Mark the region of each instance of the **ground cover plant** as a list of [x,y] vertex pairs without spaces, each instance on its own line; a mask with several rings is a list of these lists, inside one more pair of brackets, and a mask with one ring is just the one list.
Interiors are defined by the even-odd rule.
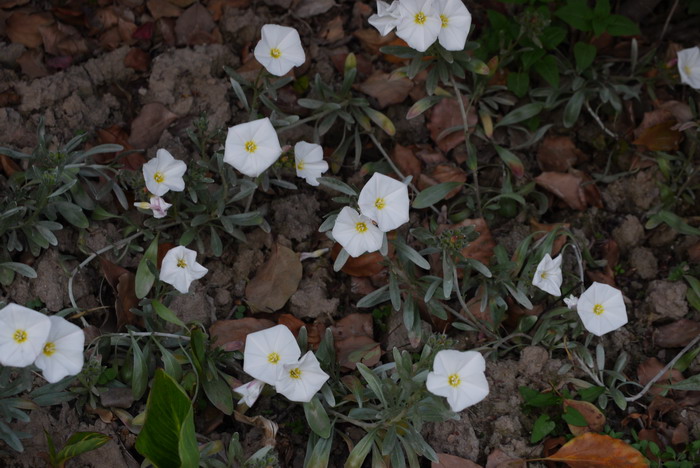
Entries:
[[0,240],[0,459],[4,466],[309,467],[468,467],[567,466],[692,467],[700,464],[700,254],[698,148],[700,69],[699,2],[547,0],[405,0],[370,2],[291,0],[168,0],[72,1],[0,0]]

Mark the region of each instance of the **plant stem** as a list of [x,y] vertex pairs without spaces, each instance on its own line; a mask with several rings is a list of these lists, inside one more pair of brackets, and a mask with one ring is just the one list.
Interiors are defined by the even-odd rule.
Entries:
[[482,333],[493,338],[497,338],[498,335],[489,330],[472,314],[464,300],[459,283],[457,271],[457,267],[453,264],[452,272],[454,283],[454,287],[456,291],[458,300],[461,306],[463,311],[467,316],[473,323]]
[[[469,129],[468,120],[468,109],[465,108],[461,93],[453,76],[451,76],[451,81],[459,107],[461,116],[463,123],[463,130],[465,142],[465,146],[467,150],[467,156],[469,153],[469,145],[468,147],[469,140],[468,127]],[[482,205],[479,185],[478,176],[478,167],[475,167],[473,171],[474,189],[475,187],[477,206],[477,211],[479,218],[483,218]],[[469,108],[471,108],[471,102],[470,100]]]
[[337,110],[335,109],[328,109],[318,114],[314,114],[310,116],[304,118],[292,123],[289,125],[282,127],[274,129],[279,133],[284,131],[306,123],[312,121],[317,120]]
[[363,428],[368,430],[376,427],[375,425],[362,422],[355,419],[349,417],[341,413],[331,409],[327,409],[328,413],[341,419],[347,422]]

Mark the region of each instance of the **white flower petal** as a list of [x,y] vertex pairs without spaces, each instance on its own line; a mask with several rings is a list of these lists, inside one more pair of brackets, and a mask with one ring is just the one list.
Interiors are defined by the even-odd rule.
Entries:
[[229,128],[225,145],[224,161],[245,175],[256,178],[277,161],[282,152],[277,135],[269,119],[263,118]]
[[682,50],[677,53],[678,63],[678,68],[682,83],[686,84],[696,89],[700,89],[700,47],[695,47]]
[[[350,256],[357,257],[366,252],[373,252],[380,249],[383,241],[383,233],[374,225],[370,219],[358,213],[353,209],[349,207],[344,207],[339,214],[336,220],[332,233],[334,239],[343,246]],[[362,224],[362,228],[358,231],[358,224]]]
[[11,303],[0,310],[0,364],[5,366],[24,367],[33,363],[42,350],[51,329],[51,322],[48,317],[43,314],[17,304]]
[[172,285],[175,289],[184,294],[188,293],[191,282],[204,276],[209,270],[196,262],[196,252],[183,246],[178,246],[169,250],[163,258],[159,276],[160,280]]
[[187,167],[183,161],[177,160],[165,149],[159,149],[156,154],[156,157],[143,165],[142,170],[147,189],[154,195],[160,197],[170,190],[177,191],[183,191],[185,186],[183,176],[186,171]]
[[627,323],[628,319],[622,293],[617,289],[605,284],[594,282],[580,297],[576,306],[578,314],[581,319],[584,326],[587,330],[595,335],[600,336],[621,327]]
[[255,378],[271,385],[275,385],[278,371],[281,366],[287,363],[297,361],[301,353],[295,337],[285,325],[278,325],[270,328],[249,334],[246,338],[244,353],[244,371]]
[[261,39],[256,46],[254,52],[254,56],[266,69],[270,73],[277,76],[282,76],[288,73],[293,67],[302,65],[305,61],[305,55],[298,32],[293,28],[270,24],[265,24],[261,30]]
[[297,362],[292,362],[285,364],[279,368],[277,378],[275,384],[277,391],[292,401],[303,402],[309,402],[320,389],[329,377],[321,368],[319,363],[313,352],[309,351]]
[[554,296],[560,296],[561,294],[560,288],[563,281],[563,275],[561,269],[561,265],[562,259],[561,255],[554,259],[553,260],[549,254],[546,254],[539,263],[532,281],[533,285]]
[[409,220],[409,207],[410,203],[406,184],[379,173],[375,173],[362,189],[358,198],[358,204],[362,214],[376,221],[379,228],[382,232],[387,232],[397,228]]
[[239,404],[244,403],[249,407],[252,407],[257,400],[265,384],[266,383],[254,378],[253,380],[243,385],[233,389],[234,391],[242,396],[241,401],[240,399]]
[[427,390],[436,395],[446,397],[451,409],[456,412],[461,411],[467,407],[477,403],[485,398],[489,391],[488,383],[484,375],[485,367],[485,362],[483,357],[480,353],[473,351],[460,352],[455,350],[441,350],[435,357],[433,365],[433,371],[428,374],[426,384]]

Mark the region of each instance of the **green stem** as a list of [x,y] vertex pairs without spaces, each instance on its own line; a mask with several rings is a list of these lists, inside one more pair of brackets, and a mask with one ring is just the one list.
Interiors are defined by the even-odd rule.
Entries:
[[276,129],[277,133],[279,133],[311,121],[317,120],[331,113],[336,111],[336,109],[328,109],[318,114],[314,114],[299,120],[289,125],[282,127]]

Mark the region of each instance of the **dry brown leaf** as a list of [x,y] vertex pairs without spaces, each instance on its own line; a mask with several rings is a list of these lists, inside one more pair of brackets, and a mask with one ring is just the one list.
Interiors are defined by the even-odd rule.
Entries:
[[331,328],[333,334],[337,358],[341,366],[350,369],[355,369],[357,362],[361,362],[369,367],[371,367],[377,364],[381,355],[381,351],[379,343],[375,342],[373,336],[373,327],[372,316],[369,314],[351,314],[338,321]]
[[661,348],[670,348],[683,347],[689,344],[700,332],[700,322],[687,319],[681,319],[675,322],[659,327],[654,330],[653,337],[654,343]]
[[548,136],[543,140],[538,149],[537,160],[542,171],[566,172],[571,167],[577,163],[587,159],[584,153],[577,148],[571,138],[567,136]]
[[14,11],[7,20],[5,33],[12,42],[21,44],[29,48],[38,48],[43,42],[40,30],[40,27],[49,25],[54,23],[54,19],[50,13],[28,13],[24,11]]
[[247,317],[241,319],[221,320],[217,321],[210,326],[209,333],[213,339],[213,346],[222,348],[227,351],[242,350],[244,349],[247,335],[251,333],[273,327],[276,324],[270,320]]
[[431,468],[483,468],[479,465],[470,460],[460,457],[453,455],[442,453],[438,453],[437,455],[439,462],[431,462]]
[[359,29],[352,34],[358,39],[359,39],[363,47],[369,52],[374,55],[379,54],[379,49],[384,46],[389,44],[397,38],[393,32],[382,37],[377,30],[373,28],[369,28],[367,29]]
[[336,5],[335,0],[299,0],[296,7],[296,15],[302,18],[310,18],[314,16],[320,15],[325,13]]
[[104,322],[100,328],[103,332],[110,332],[119,331],[127,324],[143,327],[143,317],[137,315],[131,312],[131,309],[137,307],[139,302],[135,292],[135,274],[120,266],[100,256],[99,259],[102,272],[106,280],[114,290],[115,298],[115,314],[108,314]]
[[683,423],[679,423],[677,427],[673,431],[671,439],[671,444],[675,446],[688,444],[689,440],[689,436],[688,427]]
[[161,103],[154,102],[144,105],[139,114],[132,122],[130,136],[128,142],[133,148],[149,148],[157,143],[163,131],[179,117],[169,110]]
[[224,7],[237,8],[247,8],[250,6],[251,0],[210,0],[207,5],[207,9],[211,12],[213,21],[219,21],[223,15]]
[[420,160],[415,155],[413,149],[416,147],[408,147],[396,144],[391,154],[391,158],[405,176],[412,175],[414,180],[417,180],[422,171],[422,166]]
[[591,182],[589,183],[590,178],[587,174],[572,169],[570,173],[544,172],[535,178],[536,183],[552,193],[564,201],[570,208],[584,212],[588,205],[602,207],[602,199],[596,186]]
[[29,2],[29,0],[0,0],[0,9],[8,9],[23,5]]
[[571,440],[554,454],[545,459],[565,463],[572,468],[640,468],[649,466],[643,455],[638,451],[623,441],[609,436],[592,433],[586,433]]
[[17,163],[8,156],[0,153],[0,166],[6,175],[9,177],[16,172],[21,170]]
[[526,468],[526,462],[520,459],[515,459],[511,457],[501,450],[502,449],[496,448],[487,458],[486,468]]
[[60,56],[82,56],[88,54],[88,48],[86,40],[81,35],[76,28],[62,23],[54,23],[38,27],[41,35],[45,51],[50,54]]
[[278,426],[275,422],[265,418],[262,416],[249,417],[237,411],[234,411],[234,417],[236,421],[242,422],[259,428],[263,430],[263,439],[262,441],[263,447],[268,446],[274,447],[276,444],[276,437]]
[[188,8],[176,21],[175,30],[178,44],[183,45],[190,45],[209,44],[217,42],[213,33],[216,26],[211,14],[204,6],[197,2]]
[[412,81],[406,77],[396,78],[392,78],[390,74],[377,71],[370,76],[366,81],[355,87],[366,94],[375,98],[378,102],[380,110],[388,106],[402,103],[408,95],[413,85]]
[[288,300],[297,290],[302,277],[302,266],[297,253],[290,249],[279,244],[275,244],[272,249],[272,253],[268,260],[259,268],[254,278],[248,283],[245,293],[246,300],[254,310],[266,312],[273,312],[282,308]]
[[[545,231],[534,236],[534,240],[538,240],[548,233],[553,231],[554,229],[561,228],[570,229],[570,223],[564,223],[546,224],[537,222],[534,218],[530,218],[531,232]],[[564,245],[568,241],[566,234],[560,234],[555,240],[552,249],[551,255],[554,256],[558,255]]]
[[447,229],[455,229],[461,227],[474,226],[475,230],[480,236],[461,251],[462,255],[467,258],[471,258],[477,260],[486,265],[489,265],[491,260],[496,243],[492,235],[488,226],[483,218],[478,218],[474,219],[466,219],[456,224],[450,225],[439,225],[437,232],[438,234]]
[[[385,258],[378,252],[364,253],[358,257],[349,257],[341,270],[348,275],[356,277],[371,277],[385,269],[387,267],[381,263]],[[331,257],[334,261],[342,247],[336,242],[331,249]],[[390,248],[394,246],[391,243]]]
[[675,119],[672,119],[645,129],[641,131],[638,138],[633,141],[633,144],[644,147],[650,151],[674,151],[678,150],[680,141],[683,134],[673,128],[677,123]]
[[132,170],[140,170],[143,165],[146,161],[142,152],[132,152],[133,148],[128,142],[129,134],[122,128],[116,124],[105,129],[97,129],[97,139],[99,144],[113,143],[121,145],[124,149],[122,153],[106,153],[92,156],[99,163],[106,164],[111,162],[121,154],[125,152],[129,154],[121,158],[124,168]]
[[48,75],[48,71],[43,60],[43,52],[39,49],[28,49],[23,52],[21,56],[17,59],[17,63],[21,66],[22,72],[32,79],[39,78]]
[[182,9],[167,0],[147,0],[147,6],[152,15],[155,20],[165,17],[179,17],[182,13]]
[[143,72],[147,71],[149,67],[151,62],[151,58],[149,54],[145,51],[137,47],[132,47],[124,58],[124,65],[129,68],[139,71]]
[[666,110],[680,123],[684,123],[689,121],[693,119],[693,113],[688,104],[674,100],[664,102],[659,105],[660,109]]
[[573,408],[579,412],[583,416],[587,423],[587,426],[575,426],[568,424],[569,429],[576,437],[588,432],[599,432],[603,431],[605,425],[606,419],[603,413],[594,405],[588,402],[568,399],[564,399],[563,404],[564,411],[569,407]]
[[[638,380],[640,385],[645,386],[663,369],[665,365],[655,357],[652,357],[639,364],[637,370]],[[663,374],[663,375],[651,388],[649,393],[653,395],[659,395],[666,390],[662,386],[676,383],[682,381],[683,379],[681,372],[676,369],[672,369]]]
[[345,33],[343,25],[343,17],[339,15],[327,22],[325,26],[321,30],[319,37],[330,43],[338,41],[345,37]]
[[278,319],[278,324],[285,325],[296,337],[302,327],[306,326],[306,324],[295,316],[291,314],[281,314]]
[[[430,110],[428,122],[426,126],[430,131],[431,138],[442,151],[446,153],[460,144],[464,142],[465,138],[464,132],[461,128],[446,134],[444,132],[455,127],[463,127],[461,115],[460,107],[456,99],[442,99],[439,103]],[[467,117],[469,128],[473,128],[478,122],[478,118],[476,110],[473,106],[468,106],[469,101],[467,97],[462,97],[465,108],[469,107],[469,111]]]
[[700,242],[697,242],[690,247],[689,247],[687,252],[688,260],[694,263],[700,263]]
[[[467,179],[467,175],[465,171],[453,164],[447,163],[443,163],[432,167],[430,170],[421,174],[418,180],[418,187],[422,190],[436,184],[447,182],[456,182],[465,183]],[[444,199],[449,200],[461,192],[463,186],[458,186],[446,194]]]

